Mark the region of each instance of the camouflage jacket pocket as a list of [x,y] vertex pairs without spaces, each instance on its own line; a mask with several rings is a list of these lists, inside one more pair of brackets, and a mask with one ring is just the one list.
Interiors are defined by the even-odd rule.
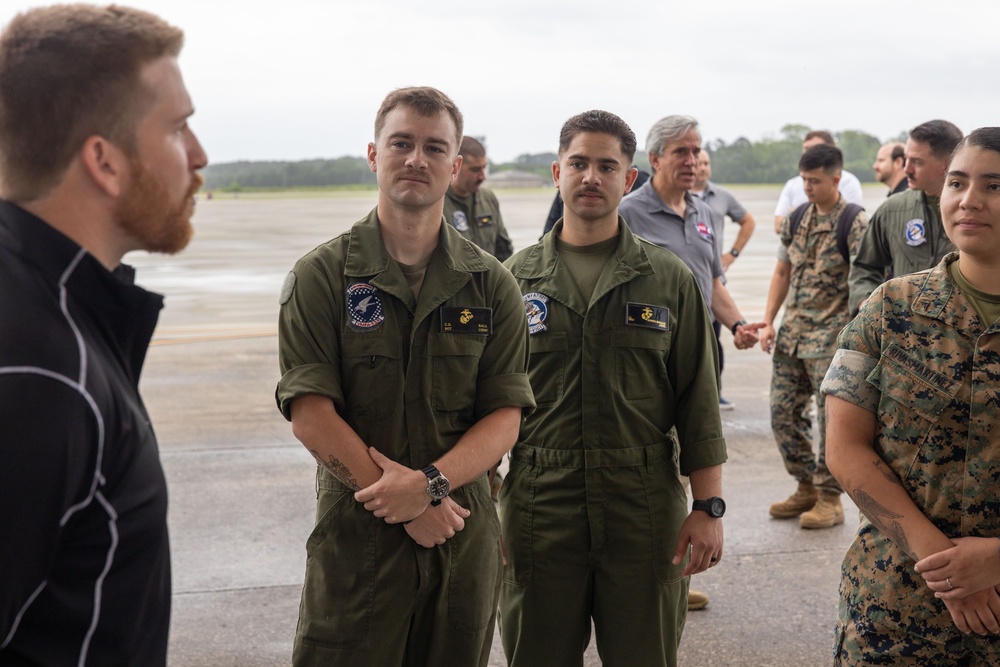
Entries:
[[909,355],[905,349],[892,343],[883,353],[877,366],[868,377],[868,381],[875,385],[881,391],[883,398],[881,409],[886,409],[884,398],[889,398],[920,417],[933,423],[937,422],[959,392],[961,384],[926,365],[922,360]]

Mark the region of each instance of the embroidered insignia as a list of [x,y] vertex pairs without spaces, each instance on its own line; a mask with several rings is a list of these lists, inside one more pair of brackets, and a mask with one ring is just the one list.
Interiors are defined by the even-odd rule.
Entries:
[[702,221],[698,221],[696,224],[696,228],[699,234],[702,238],[707,240],[711,240],[712,236],[712,232],[711,227]]
[[918,246],[923,244],[927,241],[925,231],[924,221],[921,219],[912,219],[906,223],[905,235],[906,239],[906,243],[910,246]]
[[289,272],[286,277],[282,286],[279,296],[279,305],[285,305],[290,299],[293,293],[296,282],[296,276],[293,272]]
[[528,326],[529,334],[536,334],[547,330],[547,326],[545,323],[547,316],[547,304],[549,297],[539,293],[533,292],[523,295]]
[[489,226],[493,225],[493,215],[486,215],[484,216],[477,217],[477,221],[480,226]]
[[630,302],[626,304],[626,325],[655,329],[663,331],[669,331],[669,309],[665,307]]
[[453,224],[456,229],[461,232],[465,232],[469,230],[469,224],[466,215],[463,211],[458,210],[453,213]]
[[484,307],[440,307],[441,333],[461,333],[481,335],[488,335],[492,333],[492,308]]
[[379,327],[384,322],[384,312],[377,288],[367,283],[353,283],[347,287],[347,304],[350,326],[357,331],[370,331]]

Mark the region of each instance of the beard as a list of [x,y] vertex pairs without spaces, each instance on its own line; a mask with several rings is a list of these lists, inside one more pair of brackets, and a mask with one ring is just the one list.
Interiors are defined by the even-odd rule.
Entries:
[[187,246],[193,235],[191,220],[193,213],[193,197],[205,181],[201,174],[193,173],[190,187],[181,200],[172,200],[170,194],[148,169],[136,158],[129,162],[132,178],[123,197],[114,210],[115,219],[119,227],[137,241],[139,248],[151,252],[175,254]]

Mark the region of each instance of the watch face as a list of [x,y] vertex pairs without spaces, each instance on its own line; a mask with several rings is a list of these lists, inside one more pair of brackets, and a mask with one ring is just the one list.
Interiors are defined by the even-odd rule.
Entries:
[[721,517],[724,515],[726,507],[725,502],[720,498],[716,497],[710,500],[710,508],[709,512],[712,517]]
[[447,496],[450,491],[450,482],[441,474],[428,481],[428,493],[432,498],[440,500]]

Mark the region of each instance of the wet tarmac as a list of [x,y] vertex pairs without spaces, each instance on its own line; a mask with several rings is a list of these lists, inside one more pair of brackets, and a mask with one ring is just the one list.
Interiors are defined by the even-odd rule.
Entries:
[[[158,434],[169,485],[174,584],[170,663],[174,667],[269,667],[289,664],[305,561],[304,545],[312,525],[315,499],[312,460],[275,408],[273,394],[278,375],[275,326],[279,286],[294,261],[312,247],[345,230],[374,206],[374,192],[325,197],[201,199],[196,215],[197,236],[188,250],[174,258],[136,253],[125,259],[139,268],[138,282],[168,297],[144,370],[142,389]],[[796,522],[770,519],[767,506],[793,492],[796,483],[786,474],[770,433],[768,398],[771,359],[758,349],[736,352],[727,333],[723,393],[737,408],[722,414],[730,457],[724,468],[726,551],[720,566],[693,579],[693,586],[711,595],[709,608],[689,615],[681,647],[682,666],[806,666],[831,664],[840,561],[856,526],[856,510],[845,495],[846,524],[823,531],[803,531]],[[756,234],[729,272],[729,288],[747,320],[762,317],[777,244],[771,221],[778,187],[748,187],[733,190],[758,221]],[[506,224],[518,249],[537,240],[554,191],[497,191]],[[869,212],[885,197],[882,186],[867,187]],[[490,665],[505,665],[497,635]],[[584,665],[601,665],[592,641]],[[734,239],[738,228],[728,225],[727,244]]]

